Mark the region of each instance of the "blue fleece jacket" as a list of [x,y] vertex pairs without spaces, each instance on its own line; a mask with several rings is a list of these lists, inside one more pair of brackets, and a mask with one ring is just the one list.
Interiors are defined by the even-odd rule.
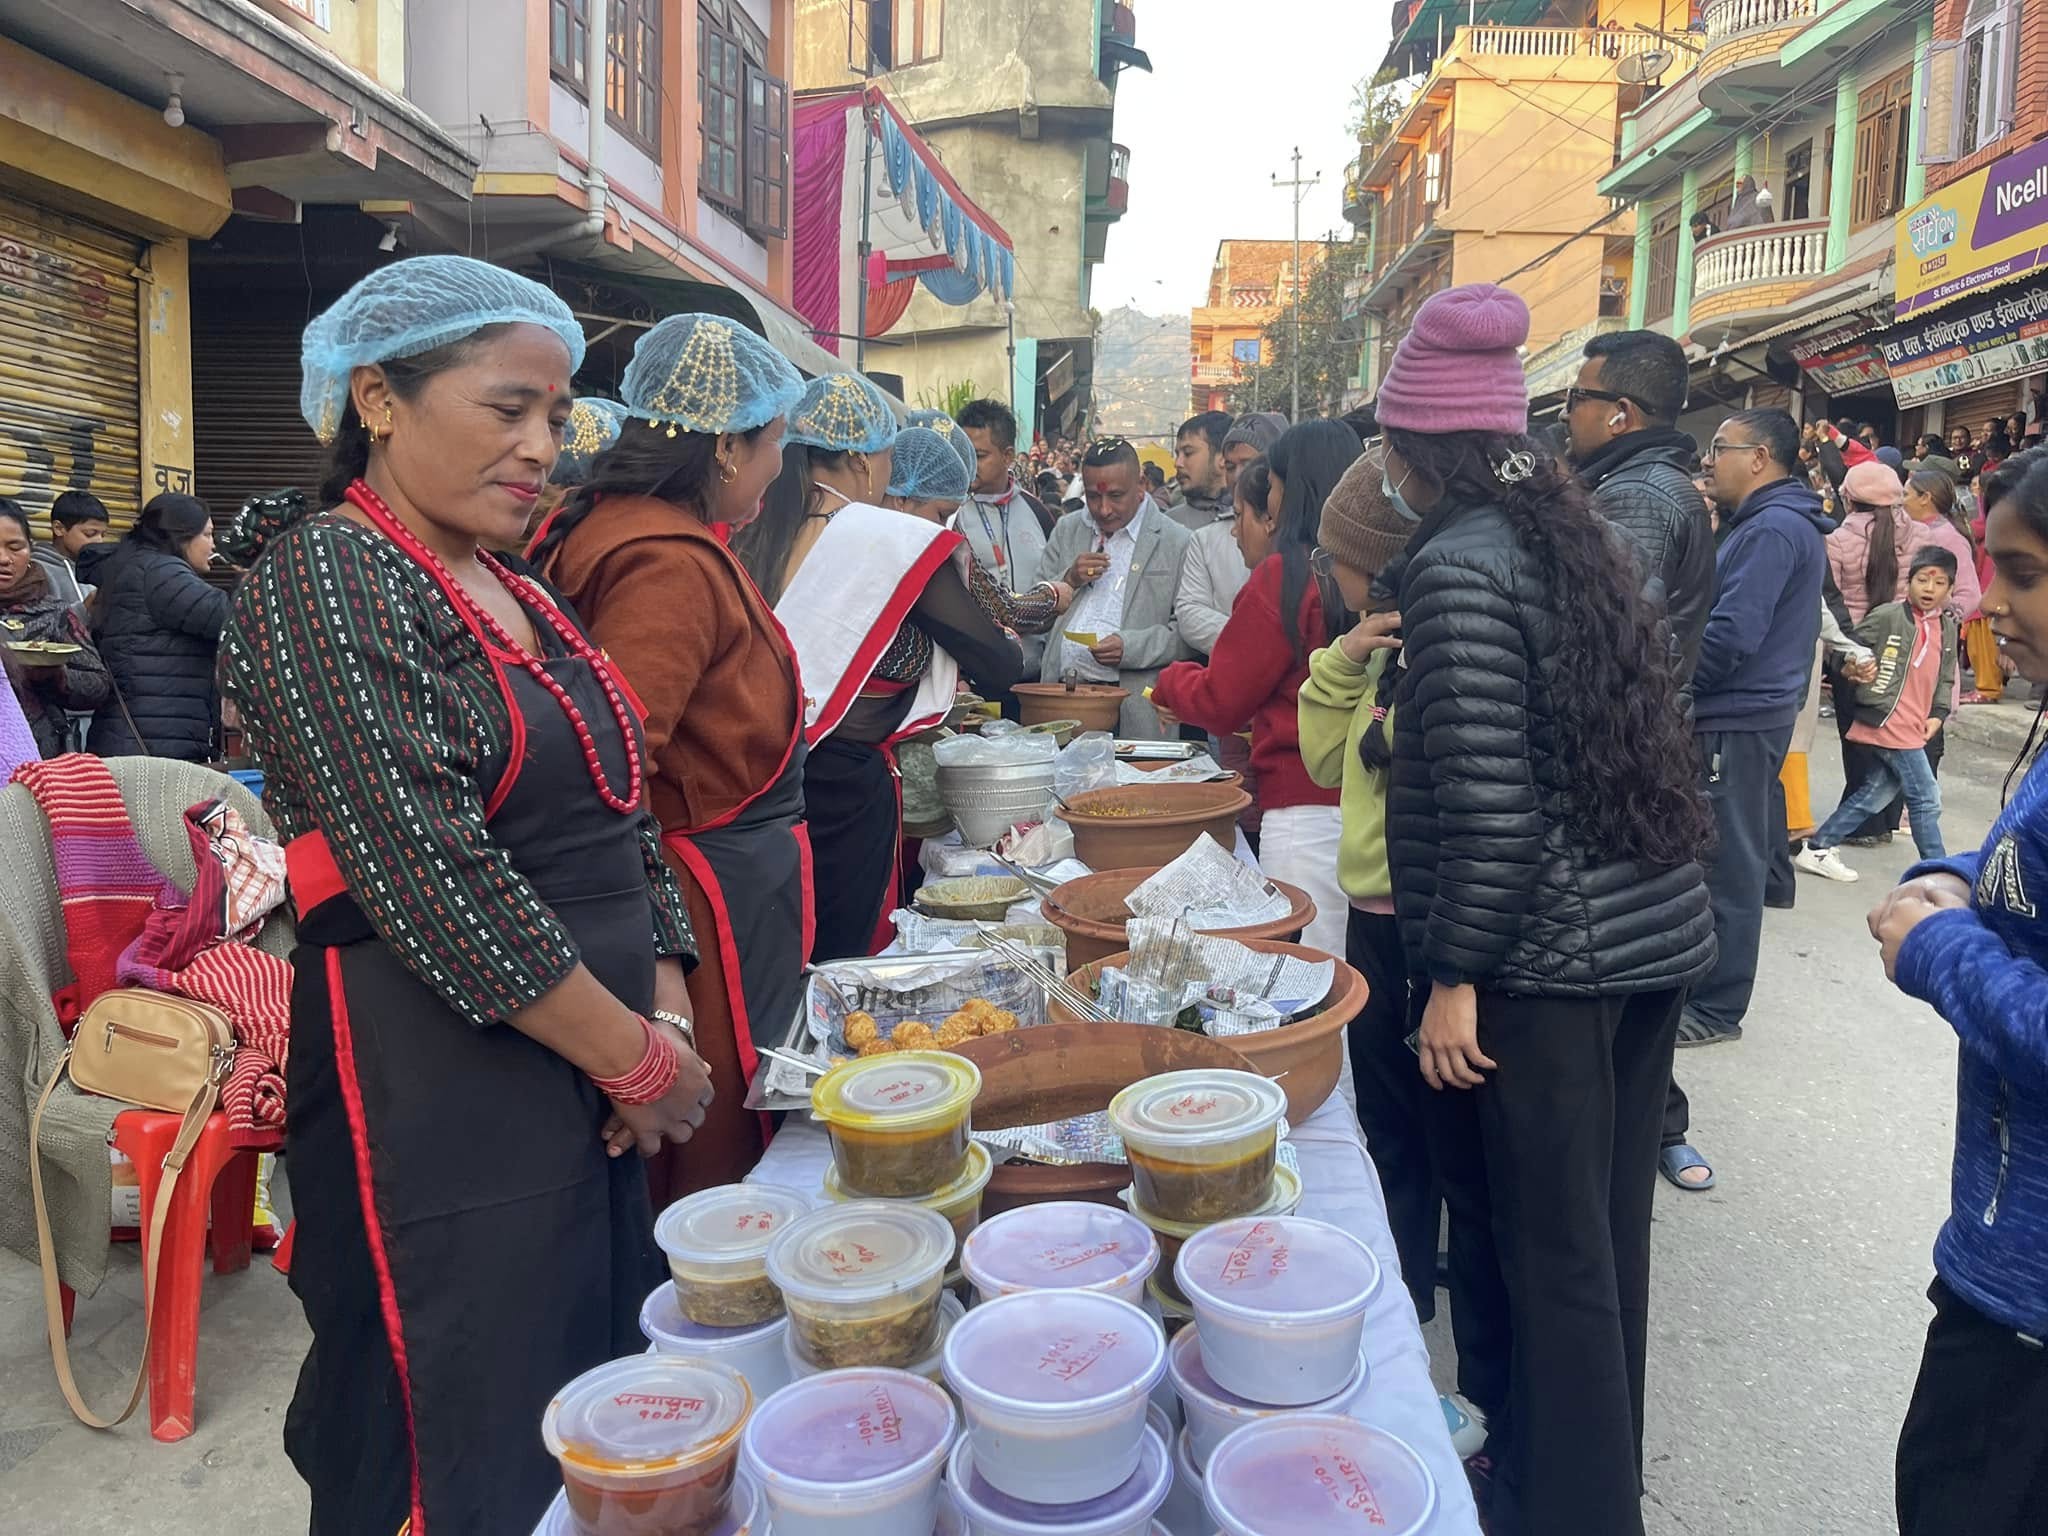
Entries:
[[1694,725],[1699,731],[1770,731],[1790,726],[1798,716],[1814,672],[1820,624],[1823,577],[1827,567],[1824,537],[1830,527],[1816,492],[1789,477],[1757,488],[1724,520],[1716,556],[1717,586],[1692,681]]
[[1960,1043],[1951,1212],[1935,1243],[1935,1268],[1956,1293],[1993,1320],[2033,1336],[2048,1336],[2048,909],[2048,766],[2037,762],[1976,853],[1917,865],[1906,876],[1950,872],[1972,883],[1970,908],[1945,910],[1920,922],[1902,944],[1895,969],[1901,990],[1932,1005],[1955,1030]]

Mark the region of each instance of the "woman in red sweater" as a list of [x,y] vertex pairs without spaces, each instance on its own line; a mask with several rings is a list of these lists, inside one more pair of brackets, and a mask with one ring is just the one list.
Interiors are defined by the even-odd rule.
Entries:
[[1180,661],[1162,671],[1153,689],[1154,707],[1222,738],[1250,726],[1262,817],[1259,861],[1267,874],[1305,889],[1318,908],[1302,942],[1333,955],[1343,955],[1348,904],[1338,880],[1337,861],[1341,833],[1340,790],[1319,788],[1308,775],[1299,750],[1297,694],[1307,677],[1309,653],[1332,642],[1355,622],[1330,577],[1314,569],[1314,543],[1324,499],[1361,451],[1358,436],[1340,421],[1312,419],[1283,433],[1262,461],[1246,467],[1237,479],[1235,537],[1251,574],[1206,664]]

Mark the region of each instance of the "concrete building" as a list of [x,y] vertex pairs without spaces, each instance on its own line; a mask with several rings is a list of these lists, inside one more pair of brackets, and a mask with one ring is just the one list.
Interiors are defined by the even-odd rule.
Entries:
[[869,76],[879,83],[958,181],[1014,240],[1017,278],[1014,314],[986,293],[965,306],[945,306],[921,291],[887,333],[868,341],[867,367],[901,377],[906,400],[937,394],[968,380],[979,394],[1003,397],[1014,382],[1019,415],[1045,434],[1074,430],[1089,400],[1095,351],[1089,277],[1129,199],[1128,153],[1112,139],[1116,76],[1124,66],[1150,67],[1136,47],[1132,8],[1112,0],[795,0],[795,81],[800,90],[840,88]]
[[[1205,301],[1189,317],[1192,364],[1191,412],[1227,409],[1229,392],[1262,362],[1264,328],[1279,318],[1292,300],[1296,284],[1292,240],[1225,240],[1219,242]],[[1301,284],[1305,286],[1325,255],[1321,241],[1302,242]],[[1263,408],[1284,408],[1285,401],[1263,401]]]
[[[1532,357],[1622,320],[1628,300],[1633,214],[1603,197],[1595,185],[1614,162],[1618,120],[1659,78],[1668,84],[1689,70],[1684,10],[1655,0],[1600,0],[1544,6],[1532,0],[1500,0],[1475,8],[1432,0],[1403,0],[1383,65],[1408,74],[1396,120],[1365,142],[1346,179],[1345,214],[1371,242],[1365,271],[1345,300],[1363,330],[1359,388],[1372,391],[1415,310],[1430,294],[1452,285],[1492,280],[1512,287],[1530,304]],[[1524,25],[1563,16],[1568,25]]]

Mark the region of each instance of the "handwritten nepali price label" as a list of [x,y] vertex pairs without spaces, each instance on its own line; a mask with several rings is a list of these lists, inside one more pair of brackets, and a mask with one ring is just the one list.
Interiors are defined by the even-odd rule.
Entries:
[[614,1396],[613,1403],[639,1420],[654,1422],[695,1423],[704,1417],[706,1401],[701,1398],[645,1393],[622,1393]]
[[841,1246],[823,1250],[823,1256],[832,1272],[839,1275],[855,1275],[863,1273],[881,1259],[879,1253],[858,1242],[848,1242]]
[[1041,1249],[1038,1256],[1040,1262],[1047,1271],[1064,1272],[1089,1263],[1096,1259],[1117,1253],[1124,1247],[1119,1241],[1111,1240],[1094,1244],[1060,1244]]
[[1361,1514],[1366,1525],[1386,1526],[1387,1519],[1370,1478],[1354,1459],[1340,1452],[1314,1455],[1312,1462],[1312,1475],[1317,1485],[1327,1493],[1333,1502],[1346,1511]]
[[1290,1266],[1290,1250],[1279,1227],[1269,1222],[1258,1222],[1248,1228],[1225,1257],[1219,1275],[1220,1282],[1228,1287],[1250,1280],[1262,1281],[1276,1278],[1286,1273]]
[[1070,1382],[1080,1376],[1117,1348],[1122,1336],[1118,1330],[1105,1330],[1092,1335],[1063,1336],[1047,1344],[1041,1352],[1035,1367],[1038,1371],[1063,1382]]
[[738,1213],[734,1219],[735,1231],[745,1232],[749,1231],[764,1232],[771,1230],[775,1223],[774,1213],[766,1211],[750,1211]]
[[899,1443],[904,1435],[903,1418],[886,1386],[877,1386],[868,1394],[868,1405],[855,1417],[855,1431],[865,1448],[874,1449]]
[[1205,1118],[1217,1109],[1220,1100],[1213,1094],[1186,1094],[1174,1101],[1167,1110],[1168,1117],[1177,1120],[1192,1120]]
[[924,1080],[906,1079],[893,1082],[883,1086],[875,1091],[876,1098],[885,1103],[896,1105],[912,1101],[929,1091],[932,1085]]

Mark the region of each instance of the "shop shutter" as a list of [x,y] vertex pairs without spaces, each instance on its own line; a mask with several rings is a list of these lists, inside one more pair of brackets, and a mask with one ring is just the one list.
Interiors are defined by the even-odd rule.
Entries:
[[2023,409],[2020,381],[2016,375],[1994,385],[1950,397],[1943,404],[1944,435],[1958,424],[1967,426],[1974,439],[1982,439],[1985,422],[1993,417],[2003,418]]
[[300,415],[300,344],[307,317],[304,301],[282,306],[254,305],[229,290],[205,289],[195,294],[193,326],[194,488],[217,520],[228,520],[250,496],[296,487],[315,497],[329,456]]
[[0,494],[17,498],[43,533],[54,496],[68,489],[90,490],[108,506],[117,528],[131,525],[140,507],[141,478],[139,282],[142,249],[140,241],[0,194]]

